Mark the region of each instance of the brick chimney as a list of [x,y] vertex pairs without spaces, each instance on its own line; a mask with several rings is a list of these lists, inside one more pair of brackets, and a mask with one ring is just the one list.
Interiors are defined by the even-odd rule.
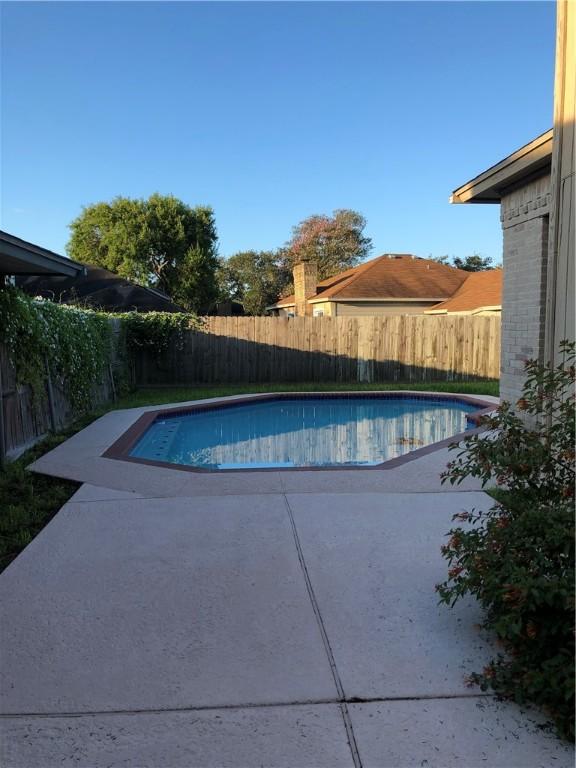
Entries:
[[296,316],[312,315],[312,306],[307,303],[306,299],[317,293],[318,272],[317,263],[313,261],[300,261],[294,265],[293,273],[295,300],[295,312]]

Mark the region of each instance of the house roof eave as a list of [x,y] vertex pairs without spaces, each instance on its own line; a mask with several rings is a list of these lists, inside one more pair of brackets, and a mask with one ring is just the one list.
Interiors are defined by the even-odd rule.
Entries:
[[276,304],[265,307],[265,311],[269,311],[277,309],[285,309],[295,307],[295,303],[279,303],[277,304]]
[[72,277],[85,274],[86,269],[84,265],[29,242],[23,240],[4,231],[0,231],[0,274],[20,276],[25,275],[62,275],[68,277]]
[[495,204],[499,203],[503,195],[512,188],[530,179],[543,175],[549,171],[551,164],[553,136],[553,130],[550,129],[502,160],[453,191],[450,197],[450,203],[455,204],[470,203],[479,204]]
[[432,302],[437,303],[445,301],[449,298],[445,296],[441,298],[429,297],[421,297],[417,298],[411,297],[360,297],[356,298],[352,297],[341,298],[332,296],[323,298],[319,296],[306,302],[310,304],[334,302],[332,303],[356,303],[360,302],[377,303],[408,303],[412,302],[419,303],[427,303]]

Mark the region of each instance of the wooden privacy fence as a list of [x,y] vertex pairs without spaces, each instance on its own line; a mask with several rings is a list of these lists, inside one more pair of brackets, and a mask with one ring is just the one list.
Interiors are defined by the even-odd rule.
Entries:
[[462,380],[478,378],[499,378],[500,350],[500,318],[496,316],[397,316],[375,317],[206,317],[204,331],[186,331],[183,345],[174,344],[161,357],[144,351],[135,362],[135,383],[139,386],[198,384],[202,383],[339,381],[347,382]]
[[[14,458],[48,432],[61,429],[77,417],[66,395],[65,387],[47,375],[45,383],[45,391],[34,398],[31,386],[17,383],[14,368],[9,359],[6,348],[0,343],[0,464],[6,458]],[[113,378],[110,369],[103,372],[102,381],[95,381],[92,388],[91,405],[95,408],[111,400],[115,394]]]

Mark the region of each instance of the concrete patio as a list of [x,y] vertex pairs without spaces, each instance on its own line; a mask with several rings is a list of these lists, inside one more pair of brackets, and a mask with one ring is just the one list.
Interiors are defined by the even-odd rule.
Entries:
[[462,489],[442,489],[437,475],[447,461],[446,451],[439,451],[390,471],[244,473],[236,475],[198,475],[100,458],[103,451],[144,409],[109,414],[37,462],[36,470],[86,482],[1,578],[1,761],[6,768],[50,768],[54,766],[157,768],[250,768],[260,766],[301,768],[437,766],[523,768],[573,766],[574,752],[543,727],[544,717],[466,687],[465,675],[481,668],[493,649],[478,628],[479,612],[474,603],[460,604],[451,610],[438,606],[434,586],[447,572],[438,550],[456,512],[491,503],[472,483]]

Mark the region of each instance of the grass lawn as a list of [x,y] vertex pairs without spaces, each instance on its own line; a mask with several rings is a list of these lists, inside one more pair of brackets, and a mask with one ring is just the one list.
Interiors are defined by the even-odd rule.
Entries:
[[[102,410],[84,417],[56,435],[50,435],[0,472],[0,571],[4,569],[27,545],[69,499],[79,487],[77,483],[28,472],[25,467],[106,412]],[[413,384],[398,383],[361,385],[357,384],[310,383],[306,384],[256,384],[143,389],[119,398],[113,409],[121,409],[231,395],[259,392],[292,391],[338,391],[407,389],[417,391],[459,392],[465,394],[491,395],[498,396],[498,381],[479,381],[466,383],[448,382]]]
[[394,383],[364,384],[320,383],[301,383],[218,385],[200,385],[193,387],[146,388],[138,390],[120,399],[115,407],[120,408],[140,407],[159,404],[182,402],[190,400],[253,393],[291,391],[295,392],[314,391],[376,391],[399,390],[428,391],[499,396],[499,382],[495,380],[483,380],[474,382]]

